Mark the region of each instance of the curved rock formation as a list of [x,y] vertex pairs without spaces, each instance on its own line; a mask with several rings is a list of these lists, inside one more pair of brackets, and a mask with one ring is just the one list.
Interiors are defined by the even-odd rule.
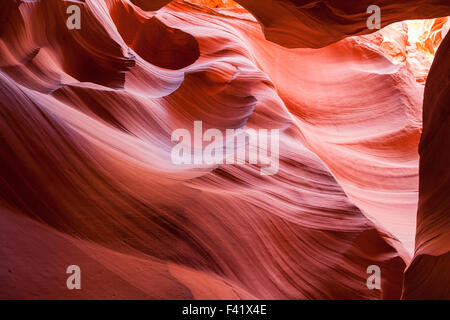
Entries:
[[375,2],[371,0],[355,0],[351,1],[329,0],[322,1],[312,0],[271,0],[265,1],[263,6],[259,0],[237,0],[237,2],[254,14],[264,27],[264,32],[267,39],[287,47],[294,48],[300,47],[311,48],[320,48],[340,40],[349,35],[360,35],[370,33],[375,30],[368,29],[366,24],[368,19],[367,8],[372,5],[377,5],[381,10],[381,27],[386,26],[391,23],[405,20],[433,18],[450,15],[450,6],[447,1],[439,0],[403,0],[399,1],[383,0]]
[[[62,1],[56,0],[21,2],[3,1],[9,17],[0,16],[0,151],[5,156],[0,159],[0,298],[245,299],[396,299],[401,297],[417,297],[417,282],[424,268],[444,268],[446,262],[423,260],[427,254],[442,258],[449,239],[435,240],[441,251],[420,249],[446,228],[432,217],[444,214],[445,204],[435,213],[421,202],[415,257],[403,285],[403,274],[413,252],[418,183],[418,146],[421,130],[423,85],[430,64],[422,50],[411,50],[405,24],[364,36],[343,38],[347,35],[363,33],[359,11],[330,1],[325,6],[341,13],[325,16],[314,6],[297,0],[288,34],[275,14],[291,1],[268,2],[267,7],[255,7],[256,1],[238,1],[265,25],[265,36],[258,21],[241,7],[225,6],[217,10],[185,2],[130,0]],[[278,129],[280,137],[278,173],[261,176],[261,164],[177,165],[171,159],[173,132],[181,127],[194,134],[194,121],[202,121],[204,129]],[[417,2],[415,11],[400,11],[401,5],[387,5],[387,23],[408,18],[433,17],[449,14],[446,4]],[[83,271],[83,291],[66,290],[66,269],[68,265],[79,265]],[[81,8],[82,24],[80,31],[66,28],[67,7],[75,3]],[[366,284],[369,265],[379,265],[382,273],[381,290],[369,290]],[[298,21],[305,16],[322,23],[311,33]],[[323,36],[332,25],[338,27],[331,37]],[[434,80],[426,86],[434,88],[439,77],[430,75]],[[436,170],[431,156],[426,170]],[[249,148],[249,158],[262,151]],[[421,180],[421,190],[434,190]],[[426,294],[442,296],[441,288]],[[289,49],[293,46],[306,46],[310,48]]]
[[450,160],[449,142],[445,137],[450,136],[450,113],[449,109],[450,93],[450,61],[448,55],[450,48],[450,36],[447,34],[437,53],[429,74],[425,89],[423,111],[423,131],[420,142],[420,165],[419,206],[417,220],[416,249],[414,258],[405,275],[405,290],[402,297],[412,299],[450,299],[450,277],[447,272],[450,267],[450,219],[449,215],[450,207],[450,171],[448,167]]

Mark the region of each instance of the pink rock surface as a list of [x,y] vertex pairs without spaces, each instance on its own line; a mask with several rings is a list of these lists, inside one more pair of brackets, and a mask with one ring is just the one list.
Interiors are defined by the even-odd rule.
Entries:
[[[425,53],[434,54],[440,43],[445,20],[431,21],[435,31],[424,36],[433,43],[420,47],[408,42],[408,26],[402,22],[368,35],[360,36],[366,18],[364,0],[351,8],[337,1],[320,2],[321,10],[306,1],[270,1],[259,7],[256,1],[236,1],[250,11],[227,4],[205,3],[213,8],[185,2],[122,0],[78,1],[83,17],[81,30],[66,29],[66,7],[75,3],[56,0],[24,2],[3,1],[0,19],[0,167],[0,298],[51,299],[391,299],[406,298],[448,297],[448,283],[439,283],[438,277],[448,266],[448,161],[433,156],[435,149],[447,150],[444,136],[448,126],[443,82],[448,78],[445,56],[449,44],[443,43],[425,87],[424,134],[421,139],[423,91],[430,63]],[[202,120],[205,128],[232,129],[280,129],[279,170],[276,175],[262,176],[258,165],[204,165],[178,166],[171,162],[172,132],[179,127],[192,130],[194,120]],[[450,7],[443,1],[414,1],[415,9],[407,9],[405,3],[387,4],[384,24],[414,18],[432,18],[450,14]],[[66,267],[78,264],[83,271],[83,290],[66,290]],[[379,265],[382,271],[382,290],[368,290],[366,268],[371,265]],[[421,141],[420,175],[418,145]],[[439,175],[445,182],[436,185]]]

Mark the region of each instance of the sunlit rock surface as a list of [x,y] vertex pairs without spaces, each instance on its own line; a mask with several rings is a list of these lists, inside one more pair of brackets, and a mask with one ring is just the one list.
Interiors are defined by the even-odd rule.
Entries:
[[[391,299],[406,298],[448,297],[448,283],[439,277],[448,267],[449,162],[446,157],[448,129],[448,38],[441,44],[448,28],[447,16],[450,10],[445,1],[403,1],[381,5],[384,26],[396,22],[372,34],[365,30],[367,1],[342,2],[266,1],[266,6],[258,6],[259,1],[190,1],[98,0],[71,2],[55,0],[22,2],[3,0],[0,21],[0,173],[0,298],[133,299]],[[192,129],[194,120],[201,120],[206,128],[231,129],[280,129],[279,170],[275,175],[262,176],[258,165],[177,166],[171,162],[172,132],[178,128]],[[83,291],[66,289],[66,267],[75,264],[83,269]],[[82,29],[67,30],[67,6],[75,3],[81,7]],[[382,271],[381,291],[366,288],[367,266],[378,265]],[[437,49],[437,57],[429,77],[428,72]],[[418,147],[421,139],[420,177]],[[401,20],[431,18],[422,22]]]

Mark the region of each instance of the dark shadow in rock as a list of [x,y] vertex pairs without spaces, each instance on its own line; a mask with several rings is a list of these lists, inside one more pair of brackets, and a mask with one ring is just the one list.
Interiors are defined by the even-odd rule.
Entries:
[[199,46],[197,40],[191,35],[179,29],[173,28],[167,26],[155,17],[153,17],[144,23],[140,28],[133,41],[132,48],[144,59],[150,63],[163,68],[174,70],[181,69],[194,63],[199,58],[200,54]]

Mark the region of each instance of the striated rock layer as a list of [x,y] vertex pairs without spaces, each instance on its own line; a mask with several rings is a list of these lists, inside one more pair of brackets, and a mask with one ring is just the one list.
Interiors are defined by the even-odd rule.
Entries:
[[[388,299],[407,298],[444,297],[448,292],[448,283],[437,283],[437,277],[448,265],[448,226],[445,221],[449,198],[444,183],[436,188],[434,175],[448,176],[444,159],[435,167],[434,148],[445,149],[444,139],[431,139],[447,126],[440,114],[429,114],[435,105],[444,113],[445,73],[431,72],[425,91],[424,122],[426,128],[422,137],[419,212],[416,236],[419,161],[417,150],[422,128],[423,85],[430,64],[425,53],[440,46],[444,19],[435,24],[432,46],[412,48],[405,23],[370,35],[343,38],[347,35],[363,34],[361,8],[336,6],[341,14],[347,12],[353,24],[329,14],[301,2],[289,14],[295,17],[294,25],[279,25],[278,8],[295,1],[266,2],[266,6],[255,7],[256,1],[237,1],[265,24],[264,34],[258,21],[239,5],[207,3],[218,10],[192,3],[142,0],[28,1],[3,0],[0,21],[0,138],[0,173],[0,298],[225,299]],[[179,127],[192,131],[195,120],[202,120],[204,129],[276,129],[280,130],[279,169],[275,175],[261,175],[260,165],[175,165],[171,160],[171,133]],[[400,10],[402,4],[387,5],[387,23],[411,18],[425,18],[449,15],[449,5],[418,1],[414,10]],[[84,290],[66,290],[66,269],[68,265],[80,265]],[[66,8],[75,3],[81,7],[82,29],[68,31]],[[379,265],[382,273],[381,290],[367,289],[367,266]],[[324,28],[305,29],[303,24],[305,11]],[[449,44],[443,43],[432,68],[439,66]],[[403,282],[403,275],[412,255],[416,237],[416,250]],[[333,24],[338,29],[330,37],[325,35]],[[334,8],[334,0],[324,6]]]

